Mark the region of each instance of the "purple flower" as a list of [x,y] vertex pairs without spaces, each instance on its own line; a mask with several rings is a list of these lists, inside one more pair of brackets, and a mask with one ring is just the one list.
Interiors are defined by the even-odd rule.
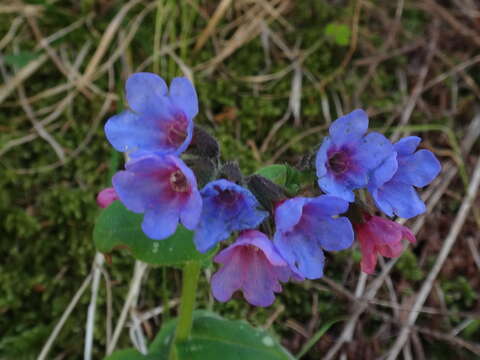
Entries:
[[438,175],[441,170],[441,166],[438,160],[432,152],[424,149],[415,151],[421,140],[421,138],[414,136],[401,139],[394,146],[394,153],[387,158],[384,162],[373,174],[368,187],[376,204],[383,212],[389,216],[397,215],[403,218],[411,218],[424,212],[426,208],[424,203],[418,195],[414,187],[423,187],[429,184]]
[[206,252],[219,242],[228,238],[232,232],[242,230],[255,228],[268,216],[268,212],[257,209],[260,205],[252,193],[248,190],[228,180],[220,179],[207,184],[201,191],[203,202],[203,209],[199,224],[195,231],[194,241],[199,252]]
[[97,203],[101,208],[105,208],[109,206],[114,201],[119,199],[118,196],[113,188],[105,188],[98,194],[96,199]]
[[368,116],[363,110],[356,110],[334,121],[329,129],[330,136],[325,138],[316,156],[316,172],[320,188],[326,193],[353,202],[355,197],[353,191],[367,186],[369,172],[376,168],[393,152],[392,145],[384,136],[378,133],[372,133],[365,135],[368,128]]
[[193,172],[187,167],[181,159],[171,155],[162,157],[151,154],[151,155],[129,161],[126,165],[126,170],[117,173],[112,180],[115,190],[123,204],[130,210],[137,213],[144,213],[142,228],[145,234],[151,238],[159,240],[164,239],[175,233],[179,220],[188,229],[193,230],[198,224],[202,208],[202,201]]
[[169,90],[163,78],[151,73],[135,73],[128,78],[126,85],[126,96],[128,104],[131,110],[127,110],[110,118],[105,125],[105,132],[108,140],[117,151],[128,152],[137,157],[145,155],[145,152],[153,152],[159,155],[170,154],[178,155],[186,150],[192,138],[193,128],[193,119],[198,112],[198,102],[195,90],[187,78],[173,78]]
[[280,254],[287,262],[293,271],[306,278],[311,279],[321,278],[323,276],[324,258],[323,250],[332,251],[342,250],[350,247],[354,239],[352,225],[346,217],[335,217],[347,210],[349,206],[348,202],[342,199],[326,195],[322,195],[315,198],[296,197],[288,200],[279,205],[275,212],[276,231],[274,237],[274,244]]
[[247,230],[242,232],[234,244],[223,250],[214,258],[215,262],[225,265],[218,272],[213,275],[211,282],[211,286],[213,295],[218,301],[225,302],[229,300],[235,291],[241,290],[246,300],[252,305],[265,307],[271,305],[275,299],[274,292],[281,292],[282,288],[279,281],[286,282],[293,274],[289,267],[276,251],[271,241],[262,232],[255,230]]

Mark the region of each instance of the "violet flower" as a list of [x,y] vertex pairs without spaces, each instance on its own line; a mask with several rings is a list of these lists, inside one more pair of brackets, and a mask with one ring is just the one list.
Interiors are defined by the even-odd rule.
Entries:
[[209,183],[200,191],[203,201],[203,209],[199,224],[195,231],[194,241],[197,248],[200,252],[206,252],[219,242],[228,238],[233,231],[237,231],[255,228],[269,215],[266,211],[259,210],[260,205],[252,193],[246,188],[224,179],[220,179]]
[[181,159],[171,155],[160,157],[153,154],[129,161],[126,165],[126,170],[118,172],[112,179],[115,190],[123,204],[130,210],[137,213],[144,213],[142,228],[145,234],[151,238],[159,240],[164,239],[175,233],[179,220],[188,229],[193,230],[198,224],[202,208],[202,201],[194,174],[184,163]]
[[441,166],[438,160],[432,152],[424,149],[415,151],[422,138],[411,136],[402,139],[393,145],[395,152],[385,160],[383,164],[373,173],[368,186],[370,192],[376,204],[386,215],[390,216],[397,215],[403,218],[411,218],[425,212],[426,208],[424,203],[418,195],[414,187],[423,187],[432,182],[441,170]]
[[128,153],[135,158],[150,152],[160,155],[171,154],[178,155],[186,150],[191,141],[193,132],[193,119],[198,112],[198,99],[194,88],[188,79],[181,77],[173,79],[169,90],[163,78],[151,73],[135,73],[128,78],[126,85],[126,97],[130,109],[110,118],[105,125],[105,131],[108,141],[119,151]]
[[350,202],[354,201],[355,196],[353,190],[366,187],[369,180],[369,173],[380,165],[382,161],[392,154],[393,150],[392,144],[381,134],[376,132],[366,135],[368,127],[368,116],[363,110],[356,110],[342,117],[332,123],[329,129],[330,136],[325,138],[316,156],[316,171],[319,187],[327,194],[339,197]]
[[295,272],[308,279],[316,279],[323,277],[324,259],[323,250],[332,251],[339,251],[350,247],[354,239],[352,226],[348,218],[337,216],[347,211],[349,205],[347,201],[333,196],[324,195],[314,198],[297,197],[285,201],[276,208],[275,215],[276,231],[274,237],[274,244],[280,254]]

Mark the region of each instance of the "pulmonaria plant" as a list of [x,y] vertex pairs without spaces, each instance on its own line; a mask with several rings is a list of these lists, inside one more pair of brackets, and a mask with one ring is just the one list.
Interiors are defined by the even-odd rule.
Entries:
[[[393,144],[378,132],[368,133],[368,115],[360,108],[333,121],[315,156],[315,169],[298,170],[280,165],[275,168],[289,169],[284,176],[270,175],[268,169],[247,177],[231,162],[223,163],[218,154],[218,142],[204,130],[193,125],[193,118],[199,113],[196,90],[186,78],[174,78],[169,88],[161,77],[148,73],[137,73],[127,79],[126,94],[129,109],[109,119],[105,126],[106,137],[116,150],[128,153],[129,162],[112,179],[114,189],[106,189],[98,195],[98,205],[105,207],[118,198],[129,211],[143,214],[142,230],[150,239],[163,241],[175,233],[179,223],[193,232],[192,237],[197,250],[205,254],[219,244],[227,246],[214,257],[214,261],[222,265],[211,279],[212,295],[219,301],[228,301],[236,291],[241,291],[248,302],[257,306],[269,306],[274,302],[276,293],[282,290],[281,284],[290,280],[317,279],[324,275],[326,263],[324,252],[342,251],[351,247],[357,237],[362,255],[361,270],[370,275],[374,272],[377,256],[399,257],[403,250],[402,238],[415,243],[415,237],[409,229],[391,220],[377,216],[375,210],[364,210],[373,205],[389,217],[398,216],[409,218],[422,213],[426,208],[414,189],[428,185],[440,173],[440,164],[431,151],[417,149],[421,139],[412,135]],[[295,181],[294,186],[287,187],[289,181]],[[198,189],[197,177],[203,188]],[[364,192],[360,201],[358,191]],[[237,239],[229,245],[229,238]],[[316,184],[311,183],[316,176]]]

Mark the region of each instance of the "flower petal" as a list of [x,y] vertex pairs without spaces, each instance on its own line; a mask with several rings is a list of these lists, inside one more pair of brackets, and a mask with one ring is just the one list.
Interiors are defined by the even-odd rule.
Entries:
[[[244,275],[246,270],[245,265],[245,260],[242,255],[236,252],[241,248],[235,248],[230,250],[227,248],[218,254],[215,260],[216,262],[219,255],[225,260],[221,262],[226,264],[212,276],[211,283],[211,288],[213,296],[220,302],[225,302],[229,300],[235,291],[241,288],[244,281]],[[229,250],[227,253],[226,250]]]
[[[118,196],[123,204],[131,211],[139,213],[146,211],[150,207],[149,204],[153,204],[157,201],[161,201],[164,184],[160,183],[157,178],[147,175],[143,176],[140,174],[129,171],[121,171],[113,176],[112,183]],[[135,188],[135,192],[131,190]]]
[[182,223],[186,228],[190,230],[194,230],[197,226],[200,220],[202,209],[202,199],[198,190],[197,190],[196,186],[192,185],[192,191],[186,203],[182,209],[180,214],[180,218]]
[[174,234],[176,230],[178,225],[179,215],[177,211],[164,207],[160,208],[150,209],[145,211],[144,218],[142,224],[142,229],[145,234],[149,237],[156,240],[160,240],[165,239],[169,237]]
[[402,226],[402,238],[404,238],[408,240],[409,242],[413,244],[416,243],[416,239],[415,236],[412,231],[408,228],[404,226]]
[[282,258],[273,244],[265,234],[259,231],[255,230],[246,230],[248,231],[243,231],[237,241],[239,241],[242,245],[249,244],[254,246],[261,250],[271,264],[275,266],[286,266],[287,264],[283,258]]
[[373,132],[364,137],[361,141],[353,157],[364,169],[372,170],[379,166],[383,161],[393,153],[393,146],[389,140],[383,135],[379,133]]
[[421,142],[421,138],[416,136],[410,136],[401,139],[396,143],[394,145],[394,149],[400,156],[404,156],[413,154],[420,143]]
[[377,204],[381,210],[388,214],[387,212],[390,208],[385,208],[381,205],[388,203],[395,214],[403,218],[411,218],[423,213],[426,209],[425,205],[416,192],[412,185],[391,181],[378,190],[377,194],[372,194]]
[[316,155],[315,165],[316,167],[316,174],[318,178],[325,176],[327,172],[327,168],[326,166],[328,159],[328,149],[332,146],[332,142],[329,136],[325,137],[321,146],[317,152]]
[[136,114],[128,110],[110,118],[105,125],[105,133],[108,140],[116,150],[123,152],[132,152],[138,149],[153,149],[165,141],[165,134],[160,131],[152,131],[153,125],[149,123],[148,118],[143,118]]
[[198,111],[198,100],[197,95],[195,89],[192,84],[187,78],[183,77],[177,77],[172,80],[170,87],[170,91],[169,93],[172,103],[176,105],[176,107],[180,109],[191,119],[197,115]]
[[163,97],[167,94],[168,89],[164,80],[157,75],[152,73],[141,72],[133,74],[127,79],[126,86],[126,97],[130,108],[137,112],[142,113],[157,102],[158,98]]
[[217,243],[226,239],[230,236],[230,232],[222,218],[213,216],[208,216],[209,222],[203,221],[205,214],[203,213],[199,224],[195,230],[194,241],[196,247],[199,252],[203,253],[209,250],[214,247]]
[[397,153],[393,152],[390,156],[386,158],[380,166],[372,172],[368,185],[369,189],[377,188],[380,187],[387,182],[392,179],[396,172],[398,168]]
[[320,188],[326,193],[340,198],[350,202],[353,202],[355,198],[353,191],[344,184],[340,182],[331,174],[327,173],[326,175],[318,179],[318,183]]
[[366,132],[368,128],[368,116],[365,111],[358,109],[346,115],[339,118],[333,122],[329,129],[330,136],[333,143],[338,146],[358,141]]
[[334,196],[328,195],[321,195],[314,198],[309,199],[304,208],[304,212],[308,213],[313,214],[317,217],[321,217],[334,216],[341,214],[347,211],[349,206],[348,202],[340,198]]
[[289,199],[284,202],[276,208],[275,213],[275,223],[278,231],[282,232],[288,230],[292,228],[299,222],[302,215],[303,207],[307,199],[302,197],[297,197],[295,198]]
[[331,251],[337,251],[347,249],[352,245],[354,238],[353,228],[348,218],[344,217],[338,218],[322,218],[317,221],[316,230],[318,235],[317,236],[321,246],[324,250]]
[[247,268],[246,280],[243,285],[243,293],[246,300],[252,305],[264,307],[270,306],[275,301],[274,289],[279,291],[281,290],[271,264],[268,261],[262,252],[255,251],[251,251],[251,258],[249,262],[249,266]]
[[389,244],[385,244],[377,245],[377,251],[383,256],[389,258],[395,258],[400,256],[404,249],[404,247],[401,241]]
[[433,153],[428,150],[419,150],[412,155],[401,158],[401,164],[394,180],[399,181],[419,187],[423,187],[431,183],[438,175],[441,169],[440,163]]
[[283,234],[277,231],[274,237],[274,243],[281,256],[285,259],[293,271],[308,279],[315,279],[323,277],[324,256],[323,252],[319,244],[313,239],[311,239],[302,233],[298,232]]

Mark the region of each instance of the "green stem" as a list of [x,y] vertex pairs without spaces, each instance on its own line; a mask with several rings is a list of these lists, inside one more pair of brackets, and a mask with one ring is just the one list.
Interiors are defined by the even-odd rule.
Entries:
[[200,271],[200,264],[197,262],[188,262],[183,268],[182,292],[179,312],[179,316],[175,333],[175,337],[171,347],[169,360],[177,360],[176,348],[175,345],[185,341],[189,338],[192,326],[193,318],[193,312],[195,305],[196,292],[197,288]]

